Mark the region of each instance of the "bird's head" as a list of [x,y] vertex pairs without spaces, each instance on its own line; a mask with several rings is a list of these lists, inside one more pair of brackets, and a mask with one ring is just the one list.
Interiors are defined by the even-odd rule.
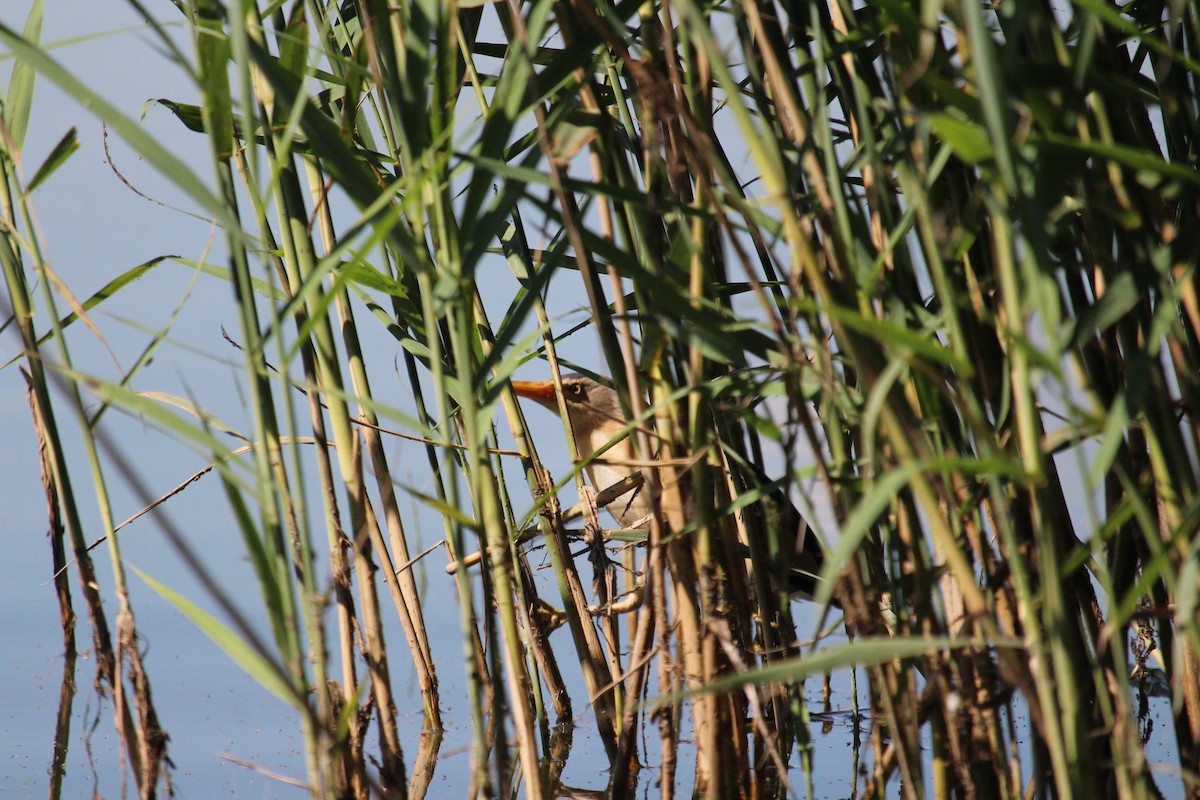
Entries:
[[[572,426],[577,436],[590,437],[596,431],[613,430],[626,424],[617,393],[612,389],[590,378],[577,374],[567,374],[562,377],[563,395]],[[554,382],[548,381],[512,381],[514,394],[534,401],[554,412],[560,413]]]

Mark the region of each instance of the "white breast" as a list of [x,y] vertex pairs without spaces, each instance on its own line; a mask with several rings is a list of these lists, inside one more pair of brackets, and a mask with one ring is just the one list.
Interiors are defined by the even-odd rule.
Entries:
[[[584,469],[595,491],[602,491],[635,473],[639,469],[629,464],[635,457],[629,440],[619,442]],[[650,513],[649,490],[643,484],[608,504],[605,508],[623,527],[630,527]],[[606,445],[610,441],[597,431],[590,431],[576,439],[581,458],[587,459],[598,449]]]

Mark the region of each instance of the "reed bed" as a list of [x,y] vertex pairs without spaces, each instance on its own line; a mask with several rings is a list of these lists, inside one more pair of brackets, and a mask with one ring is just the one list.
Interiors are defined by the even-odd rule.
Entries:
[[[163,533],[191,560],[186,525],[169,522],[170,499],[104,431],[109,409],[141,417],[206,455],[223,487],[272,626],[264,640],[194,560],[220,614],[154,583],[299,718],[313,797],[424,797],[439,766],[439,675],[467,670],[472,797],[562,795],[565,721],[584,716],[611,774],[604,796],[817,797],[806,677],[853,669],[864,685],[865,751],[855,797],[1200,797],[1200,381],[1198,139],[1200,18],[1193,3],[1027,3],[567,2],[137,2],[163,55],[195,77],[195,95],[158,101],[210,149],[211,172],[199,175],[40,45],[40,1],[23,32],[0,28],[15,67],[5,90],[1,262],[40,439],[68,655],[81,593],[102,685],[141,797],[170,792],[167,740],[157,718],[107,485],[123,480],[155,507]],[[228,285],[249,424],[239,429],[192,401],[167,403],[141,392],[140,372],[162,335],[125,375],[97,374],[71,360],[92,311],[164,261],[129,267],[86,301],[54,279],[31,221],[39,184],[70,168],[73,132],[41,166],[20,160],[37,82],[48,80],[87,105],[222,231],[212,259],[193,268]],[[537,455],[570,431],[529,424],[507,381],[519,369],[529,378],[582,370],[612,376],[656,511],[641,529],[616,531],[584,489],[577,509],[556,499],[583,475]],[[796,631],[787,587],[763,577],[788,556],[782,528],[754,510],[782,492],[803,507],[828,550],[817,598],[834,641]],[[440,596],[458,604],[462,662],[434,663],[412,536],[412,499],[440,519],[449,575]],[[418,682],[425,726],[418,752],[404,752],[394,687],[402,674]],[[422,441],[433,493],[410,490],[388,452],[396,431]],[[1148,762],[1146,706],[1169,705],[1169,761]],[[87,546],[103,534],[115,584],[99,586]],[[397,410],[376,399],[380,380],[401,381],[412,405]],[[536,574],[527,549],[541,543],[554,578]],[[100,531],[83,530],[79,504],[99,504]],[[82,443],[83,461],[67,461],[65,439]]]

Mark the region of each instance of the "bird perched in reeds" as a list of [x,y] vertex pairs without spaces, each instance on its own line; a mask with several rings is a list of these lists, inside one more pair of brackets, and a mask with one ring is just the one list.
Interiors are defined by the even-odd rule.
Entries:
[[[601,491],[645,469],[637,461],[629,435],[630,424],[613,389],[585,376],[569,374],[562,377],[563,395],[579,457],[585,464],[584,470],[594,488]],[[781,491],[766,493],[759,505],[764,506],[756,518],[778,526],[780,547],[793,544],[785,581],[794,597],[811,599],[824,563],[824,549],[804,518]],[[644,483],[608,503],[605,508],[622,527],[629,528],[641,525],[652,511],[649,487]],[[512,381],[513,390],[517,395],[534,401],[557,414],[560,410],[553,381]],[[593,459],[594,454],[608,446],[607,450]],[[690,509],[685,509],[685,518],[692,516]]]

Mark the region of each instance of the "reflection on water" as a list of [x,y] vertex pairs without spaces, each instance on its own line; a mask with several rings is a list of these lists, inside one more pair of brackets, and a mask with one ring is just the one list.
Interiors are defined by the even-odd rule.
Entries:
[[[150,669],[163,668],[160,709],[169,727],[175,790],[183,798],[216,791],[231,796],[305,797],[304,759],[293,716],[280,703],[268,698],[186,624],[177,623],[170,638],[165,633],[148,635]],[[37,648],[44,673],[32,686],[5,701],[9,726],[20,720],[22,732],[5,725],[4,738],[9,757],[4,777],[6,797],[37,796],[68,797],[84,796],[95,787],[102,796],[119,797],[122,755],[106,725],[111,725],[109,707],[90,689],[81,696],[75,692],[77,671],[92,668],[90,658],[77,659],[70,649],[51,656],[47,641]],[[807,683],[812,739],[813,797],[843,798],[862,788],[874,765],[863,744],[872,734],[870,715],[852,712],[847,675],[835,675],[827,696],[816,679]],[[400,715],[416,729],[402,729],[406,753],[411,754],[409,798],[455,798],[472,796],[469,764],[470,730],[461,723],[463,708],[453,703],[454,693],[444,692],[448,727],[444,736],[420,730],[419,698],[408,696]],[[578,724],[563,722],[549,729],[544,771],[555,798],[601,798],[610,796],[608,765],[587,715],[580,715]],[[1144,693],[1138,698],[1143,707],[1142,731],[1149,736],[1151,760],[1167,757],[1169,744],[1158,731],[1169,730],[1169,701]],[[632,775],[628,796],[647,799],[660,797],[658,752],[652,730],[643,732],[643,768]],[[788,791],[769,762],[761,765],[763,797],[784,797]],[[797,756],[789,761],[787,777],[793,796],[806,797],[808,780]],[[198,670],[187,670],[186,663],[162,656],[180,646],[194,649]],[[675,797],[690,797],[692,785],[689,770],[678,770]],[[1163,775],[1159,779],[1166,797],[1181,796],[1182,788]],[[54,689],[53,665],[63,668],[57,704],[48,703]],[[685,763],[691,752],[685,739],[678,758]],[[898,783],[887,789],[889,798],[901,796]],[[18,752],[29,753],[22,764]],[[9,789],[24,785],[24,792]]]
[[[154,682],[156,707],[170,738],[171,776],[178,795],[305,797],[306,758],[295,713],[258,686],[179,613],[143,588],[138,590],[140,649]],[[53,595],[30,582],[30,589],[3,619],[5,703],[6,796],[84,797],[91,794],[120,797],[127,754],[113,730],[112,700],[94,689],[95,658],[90,646],[78,652],[56,617]],[[792,748],[783,781],[761,740],[749,755],[759,797],[807,796],[810,780],[803,761],[812,763],[811,785],[814,798],[845,798],[865,789],[880,763],[868,743],[877,735],[886,760],[890,741],[874,728],[861,684],[856,705],[850,673],[839,670],[828,683],[815,676],[804,684],[804,704],[809,713],[811,749]],[[424,730],[419,689],[404,669],[395,670],[394,683],[401,739],[409,770],[408,797],[472,797],[471,751],[472,735],[467,706],[464,668],[441,670],[444,735]],[[544,786],[557,797],[612,797],[610,766],[587,703],[578,702],[572,716],[539,732],[542,741]],[[1170,700],[1154,690],[1153,669],[1134,687],[1150,761],[1170,761]],[[662,750],[654,717],[638,734],[639,769],[631,770],[625,796],[649,799],[662,796]],[[462,646],[451,605],[444,599],[448,584],[433,581],[428,591],[434,658],[450,665]],[[694,748],[688,714],[673,720],[680,728],[673,784],[675,798],[692,795]],[[511,738],[506,734],[489,737],[508,754],[492,763],[504,765],[509,785],[522,797]],[[561,681],[570,697],[586,696],[579,670],[563,658]],[[1016,746],[1027,752],[1026,719],[1019,695],[1012,701]],[[19,584],[18,574],[39,575],[36,553],[13,557],[29,559],[7,575]],[[1157,777],[1168,798],[1183,793],[1177,777],[1164,774]],[[569,634],[563,628],[549,635],[550,647],[569,647]],[[397,622],[385,628],[391,641],[404,641]],[[900,796],[900,784],[894,780],[885,787],[885,796]],[[805,607],[797,606],[801,629],[806,629]],[[930,752],[927,732],[921,742],[927,758]],[[368,732],[368,744],[378,734],[373,727]],[[77,694],[76,683],[88,688]]]
[[67,753],[69,749],[73,703],[76,693],[75,671],[77,658],[74,646],[74,627],[69,625],[64,627],[65,651],[64,649],[62,678],[53,739],[53,752],[50,762],[50,797],[61,797],[62,783],[66,774]]
[[[182,796],[210,791],[247,796],[300,797],[306,795],[304,753],[294,713],[264,692],[191,625],[169,607],[146,604],[141,641],[149,669],[154,675],[159,712],[170,735],[173,788]],[[57,735],[26,736],[25,746],[36,745],[21,778],[43,796],[48,768],[52,796],[73,798],[96,790],[102,796],[119,796],[125,768],[120,743],[112,731],[112,703],[97,693],[87,671],[95,667],[89,651],[79,660],[70,648],[53,655],[40,648],[42,674],[38,680],[44,696],[51,687],[50,671],[57,663],[63,675],[57,703],[25,707],[28,731],[58,729]],[[470,764],[471,730],[465,714],[463,676],[444,670],[443,712],[449,724],[443,736],[421,729],[420,698],[414,691],[399,692],[402,741],[410,763],[409,798],[473,796]],[[548,728],[543,768],[547,786],[558,797],[611,797],[609,766],[589,712],[582,710],[574,718]],[[639,734],[640,767],[631,770],[626,797],[660,797],[661,752],[652,725]],[[814,744],[818,751],[846,753],[850,729],[847,712],[835,711],[813,715]],[[773,764],[764,758],[757,774],[763,797],[782,796],[786,788]],[[689,721],[680,719],[681,735],[676,759],[684,766],[693,758]],[[676,797],[691,796],[692,770],[680,768],[674,782]],[[821,779],[845,794],[849,784],[818,764]],[[444,635],[434,642],[435,649],[457,647],[457,635]],[[795,758],[789,764],[789,782],[804,781]],[[569,691],[579,690],[578,674],[565,678]],[[74,689],[77,679],[90,688],[80,695]],[[24,699],[37,702],[38,692],[25,692]]]

